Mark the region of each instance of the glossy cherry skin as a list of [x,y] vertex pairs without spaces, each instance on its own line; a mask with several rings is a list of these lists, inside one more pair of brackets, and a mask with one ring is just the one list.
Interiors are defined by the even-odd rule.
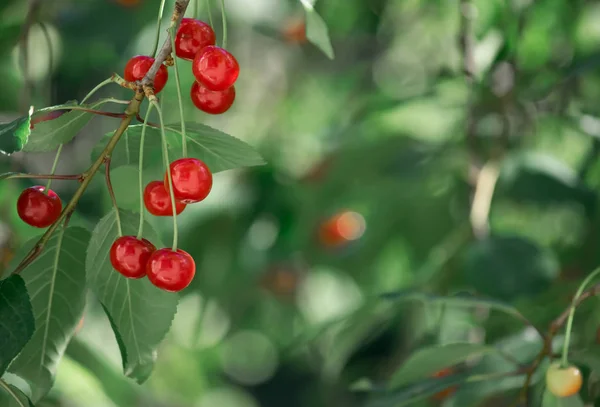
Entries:
[[[141,80],[147,73],[154,62],[154,58],[148,56],[138,55],[131,58],[125,66],[124,75],[124,79],[130,82]],[[154,86],[155,93],[162,91],[166,84],[168,79],[168,71],[165,65],[161,65],[155,77]]]
[[192,101],[197,108],[209,114],[221,114],[227,111],[233,105],[235,98],[235,87],[232,86],[223,91],[211,91],[196,81],[192,86],[190,94]]
[[546,373],[546,383],[548,391],[558,397],[568,397],[577,394],[581,389],[583,381],[582,375],[579,369],[575,366],[571,366],[564,368],[561,367],[559,362],[554,362],[548,369]]
[[195,57],[192,64],[192,70],[196,80],[210,90],[217,91],[223,91],[232,86],[236,81],[239,75],[239,64],[234,56],[224,49],[216,46],[207,46],[198,52]]
[[54,223],[58,218],[62,210],[62,202],[56,193],[50,189],[46,195],[44,186],[34,186],[24,190],[19,197],[17,201],[17,209],[19,217],[26,223],[34,227],[43,228],[47,227]]
[[192,61],[197,53],[206,46],[215,45],[216,41],[216,37],[214,31],[209,25],[202,21],[190,18],[183,18],[176,35],[175,42],[176,55],[180,58]]
[[143,278],[146,274],[146,265],[152,253],[156,251],[156,247],[152,243],[145,239],[138,239],[134,236],[122,236],[115,240],[110,250],[110,260],[113,268],[126,277],[134,279]]
[[[175,198],[181,202],[187,204],[199,202],[205,199],[211,191],[213,181],[211,172],[207,166],[202,161],[195,158],[183,158],[175,161],[170,164],[170,168]],[[165,188],[169,189],[168,178],[168,174],[165,174],[164,181]]]
[[154,252],[150,258],[146,266],[147,275],[152,284],[161,289],[172,292],[177,292],[182,290],[190,284],[194,277],[196,268],[193,258],[186,252],[179,249],[175,252],[170,248],[164,248]]
[[[158,181],[152,181],[145,187],[144,194],[144,203],[147,210],[154,216],[172,216],[173,214],[171,198],[165,187],[164,182]],[[187,205],[176,200],[176,214],[180,214],[185,208]]]

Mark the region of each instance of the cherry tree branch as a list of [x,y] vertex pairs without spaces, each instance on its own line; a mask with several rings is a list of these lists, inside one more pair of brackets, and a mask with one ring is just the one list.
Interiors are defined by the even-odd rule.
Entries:
[[[145,97],[155,98],[153,90],[149,86],[152,82],[160,66],[170,55],[171,49],[170,41],[168,38],[161,50],[157,55],[153,66],[137,88],[134,96],[125,110],[119,126],[116,130],[104,149],[86,172],[81,175],[81,184],[69,202],[64,208],[57,220],[49,227],[36,244],[16,268],[13,273],[18,274],[34,261],[41,253],[54,232],[63,222],[67,222],[74,211],[83,194],[91,182],[93,177],[107,160],[134,118],[139,115],[140,106]],[[174,9],[171,20],[173,24],[179,24],[189,4],[189,0],[177,0]]]
[[[140,82],[140,85],[144,87],[149,86],[152,84],[157,73],[163,63],[170,55],[172,51],[170,36],[168,32],[168,36],[159,52],[157,54],[153,64],[145,76]],[[173,13],[171,19],[171,27],[179,25],[184,16],[186,10],[189,4],[190,0],[177,0],[175,4]]]

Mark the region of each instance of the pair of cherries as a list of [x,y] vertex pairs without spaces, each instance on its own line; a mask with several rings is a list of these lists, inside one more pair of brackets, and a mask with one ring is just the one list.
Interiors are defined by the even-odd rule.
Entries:
[[195,276],[195,263],[190,254],[180,249],[175,251],[170,248],[157,249],[151,242],[143,238],[139,239],[135,236],[121,236],[115,240],[110,249],[110,260],[113,268],[125,277],[133,279],[139,279],[147,276],[151,283],[157,287],[166,291],[173,292],[181,291],[189,285]]
[[[173,187],[173,192],[175,199],[175,211],[178,216],[185,208],[189,204],[196,203],[205,199],[211,191],[213,181],[211,172],[204,162],[195,158],[183,158],[175,161],[170,164],[170,169]],[[167,174],[166,173],[163,181],[151,181],[145,188],[143,198],[146,209],[154,216],[173,216],[173,210]]]
[[[180,249],[174,251],[169,248],[157,249],[150,241],[132,236],[121,236],[111,245],[110,256],[112,266],[125,277],[136,279],[147,276],[151,283],[164,290],[174,292],[180,291],[188,286],[194,278],[195,272],[195,263],[192,257],[186,252]],[[176,214],[181,213],[187,204],[199,202],[206,198],[212,188],[212,174],[206,165],[200,160],[193,158],[182,158],[171,163],[169,167],[176,205]],[[163,181],[153,181],[146,186],[143,197],[146,209],[155,216],[172,216],[173,214],[168,175],[166,173]]]
[[175,55],[184,60],[192,61],[192,72],[196,80],[191,88],[190,94],[192,101],[197,108],[207,113],[214,114],[221,114],[227,111],[233,104],[236,96],[234,84],[239,76],[239,65],[235,57],[226,50],[216,45],[216,36],[211,26],[200,20],[189,18],[183,18],[175,38]]
[[[207,113],[214,114],[221,114],[227,111],[233,104],[236,96],[234,84],[239,76],[239,65],[235,57],[224,49],[215,45],[216,37],[212,28],[206,23],[196,19],[183,18],[175,38],[175,53],[178,57],[192,62],[192,71],[196,80],[191,88],[190,95],[192,101],[197,108]],[[154,62],[154,58],[142,55],[132,57],[125,66],[124,77],[127,81],[133,82],[142,80]],[[156,94],[164,89],[168,79],[168,71],[165,65],[161,65],[154,79],[154,90]]]

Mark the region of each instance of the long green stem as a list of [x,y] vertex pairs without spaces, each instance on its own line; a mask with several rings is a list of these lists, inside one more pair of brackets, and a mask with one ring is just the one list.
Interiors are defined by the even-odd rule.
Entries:
[[142,129],[140,142],[139,163],[139,184],[140,206],[140,214],[139,227],[137,237],[139,239],[141,239],[143,235],[144,215],[144,209],[143,186],[143,170],[144,148],[145,135],[148,121],[150,113],[154,105],[150,104],[146,112]]
[[18,397],[17,395],[4,380],[0,379],[0,387],[4,389],[17,403],[19,407],[26,407],[23,403]]
[[222,48],[226,49],[227,44],[227,19],[225,7],[225,0],[221,0],[221,4],[222,24],[223,33]]
[[169,162],[168,153],[168,147],[167,143],[163,118],[161,109],[156,100],[150,101],[155,107],[158,111],[161,129],[161,134],[163,155],[163,159],[167,176],[172,207],[173,215],[173,243],[172,250],[175,251],[177,250],[178,242],[178,233],[177,222],[176,203],[174,193],[172,178]]
[[160,35],[161,22],[162,20],[164,9],[165,4],[165,0],[161,0],[157,20],[157,24],[155,40],[153,50],[151,54],[149,54],[156,58],[156,55],[158,50]]
[[111,180],[110,173],[110,168],[111,160],[110,155],[105,158],[105,180],[111,201],[115,212],[117,228],[119,237],[123,235],[119,210]]
[[[174,65],[176,84],[179,106],[180,119],[181,123],[182,143],[182,148],[183,158],[187,157],[187,143],[185,123],[184,119],[183,100],[181,90],[180,80],[178,68],[177,57],[174,60]],[[170,34],[172,49],[175,49],[175,40],[174,42],[176,28],[173,24],[170,28]]]
[[[50,175],[54,175],[54,174],[56,170],[61,153],[63,148],[63,144],[60,144],[57,150],[53,164],[51,170]],[[45,193],[47,194],[49,193],[52,181],[52,178],[49,178],[46,186]]]
[[568,352],[571,336],[572,326],[577,302],[579,298],[582,294],[588,284],[596,277],[600,274],[600,268],[598,268],[587,276],[585,280],[582,282],[573,298],[571,307],[567,323],[562,355],[561,364],[562,367],[568,367]]
[[88,99],[100,89],[105,86],[112,83],[116,83],[113,77],[111,75],[111,77],[101,82],[97,85],[84,97],[80,103],[81,104],[85,103]]
[[209,25],[212,27],[214,27],[212,15],[211,2],[211,0],[206,0],[207,10]]

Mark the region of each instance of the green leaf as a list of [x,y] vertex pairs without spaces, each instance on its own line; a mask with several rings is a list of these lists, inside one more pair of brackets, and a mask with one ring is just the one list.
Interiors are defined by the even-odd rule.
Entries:
[[[141,383],[145,381],[151,373],[156,355],[156,349],[168,331],[177,309],[178,295],[160,290],[151,284],[148,279],[132,280],[124,277],[112,268],[109,258],[110,247],[118,235],[114,209],[101,220],[93,231],[87,254],[86,265],[89,285],[102,304],[114,330],[121,352],[125,374]],[[139,216],[129,212],[121,211],[121,222],[124,235],[137,235]],[[161,244],[156,233],[148,223],[144,225],[144,236],[160,248]]]
[[17,275],[13,275],[8,278],[0,282],[0,376],[4,373],[9,364],[19,353],[31,338],[34,332],[35,328],[34,316],[25,283],[21,277]]
[[[256,151],[253,147],[238,139],[211,127],[202,124],[190,122],[186,122],[186,135],[188,151],[188,155],[202,160],[210,169],[214,173],[237,168],[264,165],[265,161]],[[167,137],[168,144],[172,147],[170,153],[173,152],[175,158],[181,157],[181,142],[182,140],[179,123],[165,126],[168,128]]]
[[469,283],[480,293],[504,300],[510,300],[523,295],[535,295],[547,289],[552,281],[558,276],[560,269],[560,264],[552,252],[542,249],[531,241],[518,236],[493,236],[472,244],[466,253],[464,267],[466,277]]
[[7,155],[23,150],[27,143],[30,136],[30,122],[32,109],[30,109],[29,114],[26,116],[21,117],[11,122],[0,124],[0,153]]
[[550,391],[546,390],[543,396],[542,407],[584,407],[584,404],[581,398],[578,394],[568,397],[560,398],[553,395]]
[[[52,385],[57,365],[84,311],[86,292],[86,282],[84,266],[85,249],[89,240],[89,232],[79,227],[63,228],[49,240],[42,253],[34,262],[21,273],[30,296],[35,320],[36,329],[31,339],[19,355],[9,367],[9,371],[26,380],[31,385],[33,401],[38,401],[46,394]],[[34,246],[39,239],[35,238],[28,242],[16,259],[22,259]]]
[[[142,125],[134,125],[128,127],[121,139],[113,151],[111,157],[111,168],[115,168],[126,165],[139,165],[139,154]],[[157,162],[162,164],[161,157],[161,134],[159,129],[148,126],[146,132],[144,143],[144,168],[155,165]],[[109,132],[103,136],[93,149],[91,155],[93,161],[97,159],[100,155],[115,132]]]
[[317,47],[330,59],[334,59],[334,52],[329,35],[327,26],[323,19],[315,11],[312,3],[308,0],[300,0],[305,10],[306,22],[306,36],[309,41]]
[[427,378],[444,368],[452,366],[464,361],[471,356],[488,352],[493,352],[497,349],[486,345],[470,343],[453,343],[455,344],[440,345],[422,348],[413,353],[400,367],[394,374],[390,380],[389,386],[393,388],[402,386],[411,382]]
[[35,407],[29,398],[19,388],[0,379],[0,405],[7,407]]
[[[42,152],[51,151],[57,148],[61,144],[71,141],[91,119],[95,116],[91,113],[80,110],[73,110],[54,119],[37,123],[31,131],[28,141],[23,150],[26,152]],[[106,100],[99,100],[93,104],[84,106],[92,109],[96,109],[108,101]],[[67,109],[76,104],[58,105]],[[43,110],[44,111],[54,110],[56,107]]]
[[460,293],[450,296],[438,296],[416,291],[410,291],[402,291],[386,293],[382,295],[383,299],[395,301],[419,301],[425,303],[441,303],[449,306],[470,307],[486,307],[500,311],[512,316],[526,323],[526,318],[513,306],[497,300],[478,297],[468,293]]
[[439,378],[434,378],[426,379],[415,384],[390,391],[386,391],[378,390],[373,393],[373,397],[366,403],[366,407],[397,407],[406,406],[429,397],[450,387],[462,384],[470,378],[467,372]]

